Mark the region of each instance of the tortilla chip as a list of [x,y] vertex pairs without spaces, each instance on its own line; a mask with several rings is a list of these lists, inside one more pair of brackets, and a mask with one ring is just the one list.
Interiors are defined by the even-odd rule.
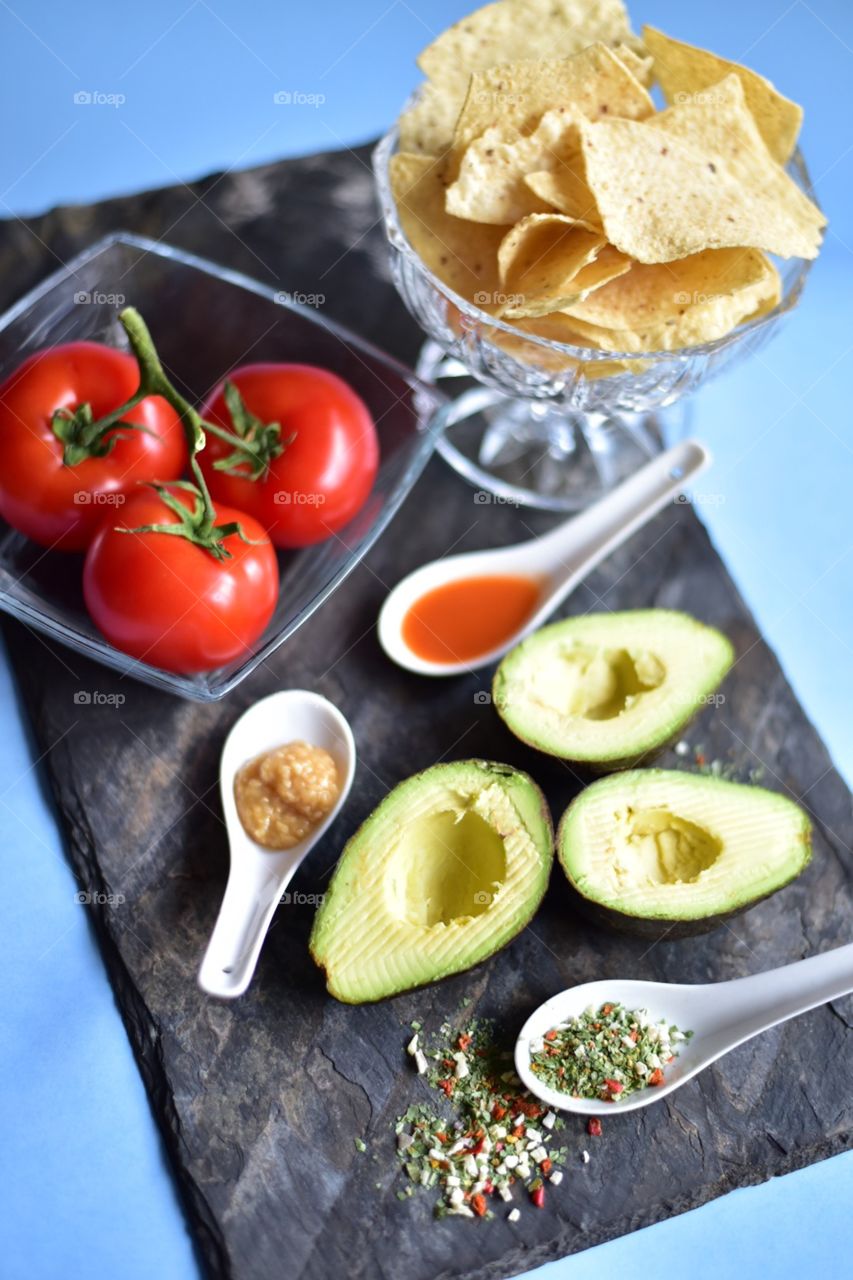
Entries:
[[679,261],[657,265],[634,265],[628,273],[563,309],[569,323],[580,334],[605,349],[623,352],[670,350],[707,342],[723,336],[758,312],[776,306],[781,295],[781,283],[775,267],[762,253],[751,249],[708,250]]
[[531,335],[587,350],[598,350],[597,345],[572,327],[572,320],[558,312],[533,319],[526,319],[515,322],[520,334],[517,339],[496,330],[493,340],[515,358],[526,364],[555,373],[567,373],[593,382],[626,373],[636,374],[644,371],[650,362],[639,360],[622,360],[588,359],[553,350],[525,340],[524,335]]
[[768,259],[756,249],[728,248],[709,250],[670,263],[653,265],[634,264],[630,271],[572,308],[570,314],[591,323],[614,329],[640,329],[659,325],[684,313],[685,309],[708,299],[724,299],[743,289],[777,277]]
[[449,149],[464,96],[454,97],[444,92],[433,82],[427,81],[420,88],[417,100],[399,118],[399,150],[403,152],[440,156]]
[[712,152],[723,159],[729,172],[747,193],[752,189],[760,193],[761,199],[771,201],[782,214],[786,212],[794,223],[813,230],[815,236],[826,223],[826,218],[770,155],[747,103],[745,87],[739,75],[732,73],[703,92],[685,96],[682,102],[654,116],[648,123],[699,151]]
[[498,250],[498,265],[502,284],[512,286],[533,273],[538,279],[542,276],[543,260],[555,250],[557,255],[551,266],[559,265],[564,268],[562,273],[567,280],[594,259],[605,243],[600,234],[582,223],[559,214],[546,213],[529,215],[505,234]]
[[580,270],[572,282],[579,295],[579,300],[587,297],[610,282],[628,273],[634,265],[632,260],[611,245],[605,244],[594,260]]
[[497,125],[515,128],[520,133],[530,133],[544,114],[556,104],[573,107],[583,116],[590,119],[618,117],[642,119],[654,113],[654,105],[646,90],[607,47],[598,42],[567,58],[503,63],[472,74],[464,104],[457,123],[453,143],[454,162],[457,169],[467,147],[490,127]]
[[727,105],[720,100],[710,104],[698,99],[672,108],[646,123],[623,120],[579,123],[586,178],[597,204],[608,241],[643,263],[668,262],[710,248],[741,246],[760,248],[783,257],[816,258],[825,218],[769,154],[745,105],[734,100],[730,91],[739,82],[732,76]]
[[400,150],[439,155],[450,147],[455,124],[464,103],[471,73],[515,59],[570,56],[597,40],[623,50],[626,65],[633,71],[639,59],[632,51],[643,49],[640,40],[630,32],[629,20],[621,0],[506,0],[501,0],[477,10],[443,33],[419,56],[418,63],[429,79],[422,87],[418,101],[400,117]]
[[610,245],[604,245],[596,257],[580,268],[575,275],[561,278],[558,273],[559,255],[555,252],[541,262],[543,281],[538,287],[534,280],[522,280],[513,290],[500,313],[503,318],[513,320],[539,317],[556,312],[562,312],[581,302],[610,281],[628,272],[632,265],[631,260]]
[[614,45],[640,46],[637,37],[632,34],[626,9],[621,0],[499,0],[468,15],[439,35],[419,56],[418,64],[425,75],[449,90],[457,87],[461,100],[465,94],[471,74],[511,60],[565,57],[575,53],[596,41]]
[[795,147],[803,116],[802,108],[779,93],[769,81],[754,71],[704,50],[676,40],[651,27],[643,27],[644,42],[654,59],[654,71],[668,102],[678,104],[686,96],[693,95],[717,83],[729,73],[736,72],[743,84],[748,108],[771,155],[781,164],[787,163]]
[[[763,174],[772,175],[780,189],[799,191],[795,183],[782,171],[780,180],[776,177],[782,169],[768,152],[747,104],[744,87],[739,75],[731,73],[699,94],[683,94],[677,104],[656,114],[649,122],[652,127],[660,129],[698,151],[710,153],[723,159],[728,169],[745,187],[759,185],[763,182]],[[760,163],[761,176],[755,171]]]
[[559,168],[552,171],[538,171],[525,176],[524,183],[535,196],[567,216],[584,221],[597,228],[602,226],[595,198],[586,181],[582,154],[579,150],[577,155],[565,161]]
[[446,191],[438,164],[432,157],[398,152],[390,160],[390,180],[402,228],[412,247],[427,267],[457,294],[483,308],[496,307],[501,285],[498,271],[497,252],[507,229],[465,221],[447,214],[444,207]]
[[623,43],[614,47],[613,51],[626,68],[644,87],[649,88],[654,81],[654,65],[653,58],[644,50],[638,51],[627,44]]
[[548,203],[537,197],[525,182],[526,175],[533,171],[580,164],[580,143],[575,112],[570,108],[563,107],[545,113],[532,133],[525,137],[507,125],[494,125],[470,144],[463,156],[456,181],[448,188],[446,208],[448,212],[460,217],[496,224],[511,225],[531,213],[549,212]]
[[601,236],[583,225],[558,214],[533,214],[521,221],[507,233],[498,250],[498,262],[502,285],[509,296],[503,314],[513,317],[536,316],[561,309],[581,297],[578,288],[572,284],[579,272],[594,260],[606,243]]
[[780,287],[777,294],[769,296],[756,307],[755,310],[746,315],[739,323],[743,325],[748,324],[764,316],[775,309],[779,304],[781,297],[781,279],[779,283]]

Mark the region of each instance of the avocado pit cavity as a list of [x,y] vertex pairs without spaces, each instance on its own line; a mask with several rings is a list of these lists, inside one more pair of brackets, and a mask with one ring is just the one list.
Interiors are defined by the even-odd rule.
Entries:
[[506,850],[500,833],[481,816],[470,809],[446,809],[415,818],[403,828],[388,867],[388,882],[393,911],[397,918],[411,925],[430,928],[481,915],[488,910],[506,875]]
[[551,661],[534,672],[532,679],[534,699],[542,706],[563,715],[595,721],[615,719],[635,705],[642,695],[659,687],[666,679],[666,669],[658,656],[650,651],[579,644],[563,645]]
[[616,834],[612,853],[614,874],[619,883],[645,884],[659,886],[695,883],[705,871],[712,867],[723,852],[723,842],[707,829],[665,808],[646,809],[635,811],[630,807],[614,816]]

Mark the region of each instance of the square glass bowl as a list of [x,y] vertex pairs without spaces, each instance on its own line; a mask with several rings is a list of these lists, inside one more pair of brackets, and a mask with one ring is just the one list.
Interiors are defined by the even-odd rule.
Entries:
[[[93,340],[127,347],[116,313],[125,305],[134,305],[148,322],[167,370],[190,401],[196,404],[230,369],[242,363],[267,360],[317,364],[338,374],[365,400],[377,425],[381,462],[371,495],[362,510],[335,536],[315,546],[280,554],[281,592],[273,618],[251,655],[224,668],[194,676],[175,675],[128,657],[106,642],[88,616],[82,596],[82,556],[45,550],[0,521],[0,609],[83,654],[135,678],[194,700],[215,701],[226,695],[301,626],[364,557],[391,520],[425,466],[449,412],[446,399],[404,367],[352,333],[245,276],[146,238],[118,232],[100,241],[26,295],[0,319],[0,382],[31,352],[68,341]],[[212,321],[200,342],[196,316]]]

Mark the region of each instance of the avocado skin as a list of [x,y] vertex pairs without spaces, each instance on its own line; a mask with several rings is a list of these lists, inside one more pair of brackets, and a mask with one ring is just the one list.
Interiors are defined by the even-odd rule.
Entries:
[[586,898],[566,876],[570,899],[580,914],[594,925],[628,936],[634,936],[647,941],[667,941],[699,936],[712,932],[730,920],[750,910],[795,880],[802,872],[798,872],[775,889],[730,911],[693,919],[668,920],[664,918],[638,917],[627,914]]
[[[323,903],[317,908],[309,941],[309,954],[323,974],[329,993],[341,1003],[353,1006],[378,1003],[402,994],[426,989],[476,968],[515,940],[531,921],[541,905],[549,884],[555,846],[555,832],[553,818],[543,792],[531,776],[524,771],[501,763],[476,758],[463,761],[453,761],[457,765],[473,765],[501,777],[513,777],[527,784],[536,797],[539,810],[550,839],[551,859],[548,877],[539,896],[530,902],[528,911],[518,918],[518,926],[514,933],[493,950],[481,956],[469,968],[457,970],[385,993],[374,998],[354,1000],[336,992],[330,984],[327,967],[317,953],[315,945]],[[347,841],[338,860],[339,865],[350,846],[359,836],[376,811],[377,805]],[[433,771],[437,766],[431,766],[400,782],[422,779],[424,775]],[[337,866],[330,885],[329,895],[337,872]]]
[[584,761],[580,760],[571,762],[585,768],[597,778],[617,772],[652,766],[659,767],[656,763],[661,756],[675,747],[678,742],[682,740],[699,715],[701,705],[690,715],[689,719],[679,725],[673,733],[659,743],[654,744],[641,754],[604,761]]
[[693,919],[637,916],[609,907],[582,894],[572,879],[564,861],[562,852],[564,831],[573,808],[584,795],[582,790],[565,811],[558,826],[556,840],[557,859],[564,873],[571,902],[584,917],[594,924],[622,934],[654,941],[675,940],[707,934],[734,918],[750,910],[794,881],[805,871],[813,856],[813,827],[809,821],[806,843],[807,855],[801,867],[767,893],[763,894],[728,911],[697,917]]
[[[576,757],[555,756],[533,740],[523,736],[514,729],[506,728],[527,747],[551,759],[563,760],[568,764],[576,766],[596,778],[607,776],[613,773],[621,772],[652,765],[664,754],[675,746],[682,738],[698,715],[701,708],[697,708],[688,720],[682,724],[668,737],[659,743],[649,747],[643,752],[635,755],[603,760],[592,760]],[[499,716],[503,719],[500,708],[496,703],[493,683],[492,697]]]

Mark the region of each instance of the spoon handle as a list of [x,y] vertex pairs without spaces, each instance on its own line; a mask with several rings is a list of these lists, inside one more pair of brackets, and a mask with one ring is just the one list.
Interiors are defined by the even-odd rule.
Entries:
[[198,976],[199,985],[208,994],[228,999],[244,994],[253,976],[262,945],[282,893],[300,861],[271,853],[264,858],[256,857],[247,866],[245,860],[233,859],[223,900]]
[[719,1003],[715,1020],[722,1034],[743,1040],[818,1006],[853,992],[853,943],[773,970],[720,984],[716,988]]
[[696,440],[689,439],[678,444],[651,460],[606,496],[541,539],[539,545],[541,553],[554,555],[555,576],[567,575],[550,607],[557,603],[605,557],[680,494],[689,481],[710,464],[711,456],[708,450]]

